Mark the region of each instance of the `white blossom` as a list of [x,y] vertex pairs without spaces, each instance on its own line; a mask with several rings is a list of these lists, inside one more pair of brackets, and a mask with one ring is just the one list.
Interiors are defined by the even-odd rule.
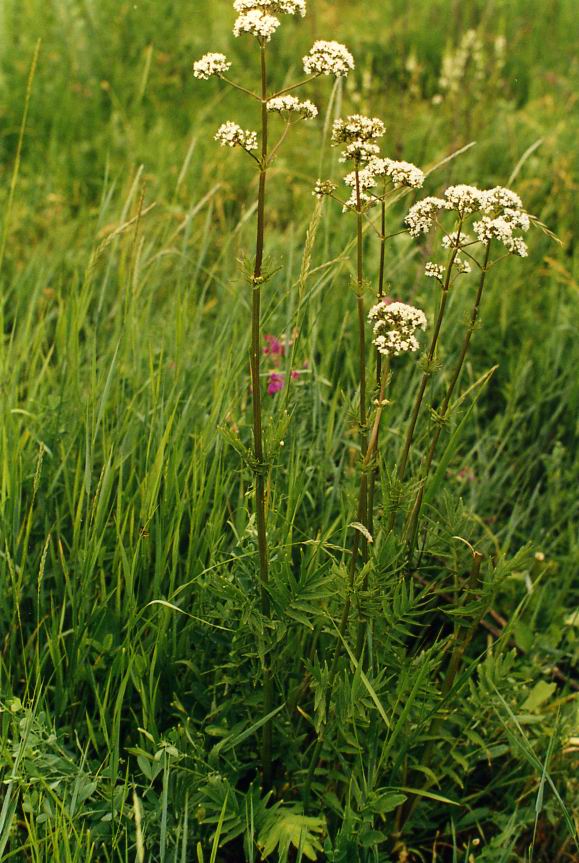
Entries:
[[351,54],[343,44],[333,41],[317,40],[303,59],[304,72],[308,75],[334,75],[338,77],[347,76],[350,71],[354,69],[354,60]]
[[472,240],[471,236],[465,232],[451,231],[453,232],[446,233],[441,242],[442,247],[446,249],[457,248],[461,248],[473,241]]
[[509,208],[520,211],[524,209],[521,198],[515,193],[504,187],[497,186],[486,191],[487,205],[487,210],[494,210],[502,208]]
[[423,186],[425,175],[418,167],[411,163],[404,161],[396,161],[389,158],[377,158],[372,159],[367,166],[376,176],[390,177],[395,188],[404,186],[412,188],[420,188]]
[[417,237],[423,233],[427,233],[432,226],[439,211],[443,210],[447,208],[447,202],[440,198],[432,196],[429,196],[416,203],[409,211],[404,220],[409,229],[410,236]]
[[244,130],[236,123],[231,121],[227,121],[219,127],[214,137],[223,146],[233,147],[239,146],[248,151],[257,149],[258,144],[256,131]]
[[353,189],[359,188],[361,190],[365,191],[376,186],[376,182],[375,177],[371,171],[366,168],[357,171],[353,171],[347,174],[344,178],[344,183],[349,187]]
[[457,254],[454,260],[454,265],[456,269],[459,274],[467,274],[472,271],[472,267],[470,263]]
[[234,0],[233,6],[235,11],[239,13],[243,13],[255,9],[260,9],[269,13],[280,14],[288,14],[293,15],[298,14],[304,17],[306,13],[306,4],[305,0]]
[[425,266],[425,276],[435,278],[441,280],[444,274],[445,269],[442,265],[431,262],[427,262]]
[[444,193],[449,208],[455,209],[462,215],[467,215],[481,210],[485,210],[488,204],[488,200],[487,193],[482,191],[476,187],[464,184],[450,186]]
[[319,199],[321,199],[326,196],[331,196],[336,191],[337,187],[335,183],[330,180],[324,180],[318,179],[315,184],[313,193],[312,194]]
[[241,33],[248,33],[269,41],[282,22],[278,18],[265,12],[260,9],[253,8],[248,11],[240,14],[235,22],[233,32],[235,37],[239,37]]
[[275,97],[267,101],[267,108],[269,112],[290,113],[297,113],[302,115],[306,119],[314,119],[318,114],[318,109],[311,101],[307,100],[302,101],[296,97],[291,95]]
[[331,139],[331,144],[334,146],[341,144],[347,144],[355,142],[363,142],[372,141],[384,136],[386,129],[382,120],[375,117],[369,117],[359,114],[355,114],[349,116],[344,119],[338,119],[333,123]]
[[352,160],[358,162],[367,162],[373,157],[379,154],[380,150],[379,146],[369,142],[359,141],[355,141],[347,145],[347,146],[338,159],[342,163]]
[[496,240],[502,244],[511,253],[524,257],[528,256],[528,250],[525,242],[519,237],[513,236],[513,223],[509,221],[503,216],[498,216],[494,218],[484,216],[472,225],[478,240],[486,246],[492,240]]
[[419,348],[419,344],[416,334],[418,330],[425,330],[427,325],[427,319],[422,311],[414,307],[401,302],[388,303],[381,301],[370,309],[368,317],[373,326],[373,343],[381,354],[396,356],[408,352],[416,352]]
[[208,53],[193,64],[193,74],[196,78],[206,80],[215,75],[219,75],[228,71],[231,67],[231,63],[223,53]]

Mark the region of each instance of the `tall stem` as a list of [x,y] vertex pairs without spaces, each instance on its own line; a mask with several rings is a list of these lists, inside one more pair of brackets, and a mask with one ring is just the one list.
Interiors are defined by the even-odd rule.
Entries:
[[439,422],[434,429],[423,473],[423,477],[418,490],[417,495],[408,523],[407,532],[410,538],[410,554],[414,546],[420,513],[424,495],[425,485],[428,478],[444,422],[449,409],[452,396],[459,380],[469,348],[473,333],[477,323],[490,257],[491,242],[489,242],[486,249],[485,257],[480,276],[479,283],[469,322],[464,338],[460,354],[448,388],[441,406],[437,413]]
[[[265,42],[260,45],[262,109],[261,116],[261,156],[257,212],[256,253],[252,284],[252,329],[251,364],[253,420],[253,433],[255,464],[255,506],[258,542],[260,595],[262,616],[267,619],[270,615],[270,603],[268,590],[269,572],[265,498],[266,466],[264,461],[260,372],[261,344],[261,289],[263,269],[265,225],[265,210],[268,146],[267,75]],[[270,789],[272,778],[272,724],[270,719],[263,727],[262,742],[262,764],[264,789]],[[263,702],[264,717],[273,710],[273,687],[269,652],[266,648],[263,659]]]
[[[385,256],[386,234],[386,203],[384,197],[381,202],[381,220],[380,243],[380,258],[377,297],[378,303],[384,298]],[[370,478],[368,498],[368,528],[371,534],[373,534],[373,518],[375,490],[378,468],[374,468]],[[379,389],[382,376],[382,355],[378,349],[375,350],[375,358],[376,385]]]
[[[404,479],[410,451],[414,437],[415,431],[426,389],[433,372],[433,363],[446,309],[451,278],[454,262],[459,250],[456,246],[451,253],[444,282],[442,286],[441,300],[433,334],[427,355],[425,367],[416,397],[409,423],[402,453],[397,472],[397,478],[401,483]],[[392,509],[388,525],[388,531],[393,528],[396,517],[396,509]],[[460,222],[457,234],[457,246],[461,230],[462,222]]]
[[[349,622],[352,600],[352,592],[354,587],[360,548],[361,535],[358,529],[354,529],[353,540],[349,571],[347,594],[338,630],[338,637],[336,643],[325,696],[325,711],[326,717],[313,750],[309,766],[304,789],[304,809],[308,807],[312,783],[319,761],[323,746],[328,714],[342,650],[342,643],[345,637]],[[362,462],[357,511],[357,520],[363,525],[362,517],[368,490],[368,471],[377,448],[382,414],[385,406],[384,396],[388,375],[387,367],[382,377],[377,408],[366,453]]]

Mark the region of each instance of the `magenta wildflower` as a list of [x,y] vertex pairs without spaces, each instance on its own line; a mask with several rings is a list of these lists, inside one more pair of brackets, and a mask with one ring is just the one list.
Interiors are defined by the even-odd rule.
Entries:
[[285,352],[285,344],[275,336],[266,334],[264,337],[267,344],[263,349],[264,355],[279,356],[284,356]]
[[284,387],[284,376],[278,373],[272,372],[269,377],[267,391],[268,395],[272,396],[281,391]]

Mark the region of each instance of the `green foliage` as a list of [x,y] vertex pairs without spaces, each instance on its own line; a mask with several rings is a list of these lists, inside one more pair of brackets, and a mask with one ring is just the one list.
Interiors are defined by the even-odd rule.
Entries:
[[[0,4],[0,237],[6,239],[0,273],[0,860],[42,863],[148,861],[396,863],[425,860],[489,863],[550,863],[576,854],[577,480],[577,281],[572,237],[575,193],[572,50],[576,9],[572,1],[388,2],[361,4],[309,0],[316,14],[299,27],[286,22],[272,74],[278,84],[292,81],[313,34],[346,42],[357,57],[357,72],[333,93],[319,81],[311,94],[322,108],[321,124],[300,131],[276,159],[270,184],[267,282],[262,286],[265,333],[299,333],[290,360],[301,376],[276,397],[264,397],[272,618],[262,615],[258,592],[248,360],[250,296],[239,262],[250,260],[254,235],[254,176],[239,155],[218,152],[211,135],[230,116],[250,128],[256,119],[250,108],[191,78],[191,61],[206,50],[225,50],[249,81],[255,62],[246,42],[230,36],[231,2],[7,0]],[[427,194],[464,180],[486,186],[511,182],[537,217],[562,240],[534,231],[527,261],[508,261],[490,277],[481,317],[427,487],[412,574],[405,566],[406,542],[387,528],[391,512],[411,507],[440,400],[461,344],[472,284],[451,296],[437,368],[428,389],[407,479],[399,483],[393,470],[416,389],[416,365],[397,363],[380,436],[380,474],[371,555],[349,590],[348,561],[359,474],[351,223],[327,205],[313,211],[312,182],[329,172],[323,125],[349,109],[384,116],[389,154],[431,166],[473,139],[478,143],[428,177]],[[399,235],[388,245],[387,291],[434,311],[437,302],[415,244]],[[472,27],[483,42],[484,76],[468,68],[459,93],[439,93],[441,63]],[[259,736],[268,717],[274,725],[274,789],[261,788]],[[340,640],[340,619],[346,601],[366,624],[363,656],[358,657],[355,621]],[[261,680],[266,656],[271,654],[275,699],[271,717],[262,716]],[[307,811],[301,799],[318,734],[322,747]],[[367,239],[368,303],[379,269],[376,248]],[[41,39],[18,163],[30,63]],[[409,202],[407,197],[387,211],[394,232]],[[330,671],[337,643],[343,644],[333,686]],[[496,58],[497,37],[507,39],[503,66]],[[474,576],[473,549],[485,558]]]

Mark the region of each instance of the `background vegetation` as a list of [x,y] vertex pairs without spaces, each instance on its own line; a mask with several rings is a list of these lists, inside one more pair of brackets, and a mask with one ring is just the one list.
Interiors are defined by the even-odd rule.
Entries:
[[[256,176],[242,154],[221,152],[211,137],[224,119],[255,125],[232,94],[192,79],[191,63],[207,50],[225,51],[251,81],[254,59],[246,40],[234,41],[229,0],[4,0],[0,6],[0,272],[2,332],[0,363],[0,859],[23,861],[213,861],[321,859],[331,861],[573,861],[577,783],[576,679],[577,639],[577,284],[573,241],[576,68],[573,52],[576,6],[573,0],[382,0],[376,3],[308,1],[313,13],[302,23],[287,22],[275,42],[277,83],[293,77],[314,36],[343,40],[357,57],[357,71],[335,95],[332,112],[360,110],[383,116],[388,128],[385,152],[425,166],[473,140],[477,144],[431,177],[428,192],[456,182],[512,185],[562,244],[534,231],[528,260],[509,260],[492,277],[463,386],[499,367],[467,417],[430,516],[429,557],[414,587],[399,582],[383,548],[380,589],[359,600],[379,623],[374,659],[365,678],[346,657],[336,693],[331,739],[315,788],[316,812],[303,822],[299,793],[326,675],[323,650],[333,643],[344,583],[338,562],[355,501],[355,306],[349,281],[351,224],[330,205],[312,226],[314,180],[332,170],[323,130],[331,84],[317,81],[310,94],[324,110],[321,122],[300,130],[277,160],[271,190],[268,256],[279,270],[264,292],[266,331],[279,336],[295,327],[298,288],[307,296],[295,358],[304,372],[291,390],[266,401],[272,440],[279,437],[270,510],[277,689],[289,698],[275,718],[276,798],[259,795],[260,619],[255,579],[255,528],[247,503],[251,478],[232,442],[250,440],[248,377],[249,295],[238,262],[252,252]],[[452,594],[468,567],[469,551],[463,537],[494,562],[489,584],[493,610],[475,630],[467,661],[436,729],[432,757],[425,759],[454,617],[440,593]],[[400,236],[390,248],[387,275],[391,295],[434,309],[434,287],[424,279],[421,247]],[[481,38],[482,61],[468,65],[456,93],[440,89],[441,63],[472,27]],[[396,376],[383,447],[396,447],[416,379],[410,362]],[[442,359],[456,353],[467,305],[453,296]],[[396,819],[404,798],[418,803],[400,839]],[[22,139],[28,76],[41,39]],[[312,648],[312,631],[321,632],[321,653]],[[389,217],[398,226],[408,199]]]

